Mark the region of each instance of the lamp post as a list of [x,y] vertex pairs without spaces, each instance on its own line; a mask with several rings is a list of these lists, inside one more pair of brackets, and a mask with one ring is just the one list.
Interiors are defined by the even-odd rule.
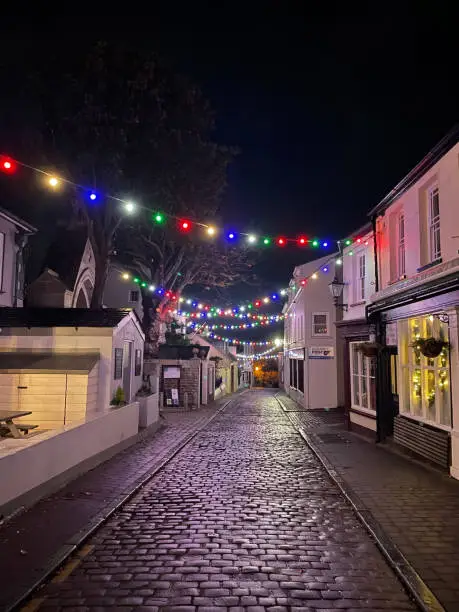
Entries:
[[337,279],[336,275],[329,285],[330,292],[333,298],[335,307],[343,310],[344,311],[348,311],[348,305],[339,303],[339,300],[342,294],[345,284]]

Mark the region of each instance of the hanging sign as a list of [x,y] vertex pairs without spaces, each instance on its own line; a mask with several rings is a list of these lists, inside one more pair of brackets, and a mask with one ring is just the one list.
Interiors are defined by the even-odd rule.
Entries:
[[330,346],[321,347],[317,346],[313,346],[308,348],[308,355],[309,359],[334,359],[334,347]]

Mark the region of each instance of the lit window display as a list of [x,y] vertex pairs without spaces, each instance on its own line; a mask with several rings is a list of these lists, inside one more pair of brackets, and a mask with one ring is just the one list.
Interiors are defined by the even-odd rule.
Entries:
[[435,425],[451,426],[451,406],[448,335],[448,324],[433,315],[413,318],[400,323],[400,365],[402,377],[402,388],[400,412],[416,417],[428,423]]

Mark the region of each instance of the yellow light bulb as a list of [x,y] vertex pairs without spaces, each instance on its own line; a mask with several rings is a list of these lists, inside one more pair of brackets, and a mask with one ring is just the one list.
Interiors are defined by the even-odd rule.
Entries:
[[213,227],[211,226],[207,228],[207,234],[210,236],[214,236],[216,233],[216,229]]
[[50,177],[48,181],[49,185],[54,188],[55,187],[57,187],[59,183],[59,180],[55,177]]
[[128,273],[124,273],[122,276],[122,277],[124,280],[128,280],[129,279],[129,275]]

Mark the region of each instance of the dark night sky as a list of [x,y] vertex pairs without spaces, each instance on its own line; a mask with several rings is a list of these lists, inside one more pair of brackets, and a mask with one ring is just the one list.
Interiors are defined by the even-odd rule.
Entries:
[[[79,46],[93,38],[107,37],[127,40],[160,50],[200,83],[217,113],[218,140],[240,146],[242,153],[230,170],[229,186],[222,211],[225,221],[266,232],[315,235],[337,239],[366,222],[365,214],[458,120],[459,101],[457,72],[459,49],[455,18],[448,10],[449,3],[380,3],[368,13],[336,11],[326,2],[320,11],[304,8],[305,2],[252,2],[220,2],[215,10],[200,2],[189,4],[169,2],[153,16],[58,17],[2,17],[3,53],[14,40],[19,46],[23,37],[34,43],[36,51],[52,46],[57,50],[60,38]],[[276,251],[264,258],[259,270],[266,290],[287,284],[293,265],[303,263],[309,255],[293,247],[287,252]]]

